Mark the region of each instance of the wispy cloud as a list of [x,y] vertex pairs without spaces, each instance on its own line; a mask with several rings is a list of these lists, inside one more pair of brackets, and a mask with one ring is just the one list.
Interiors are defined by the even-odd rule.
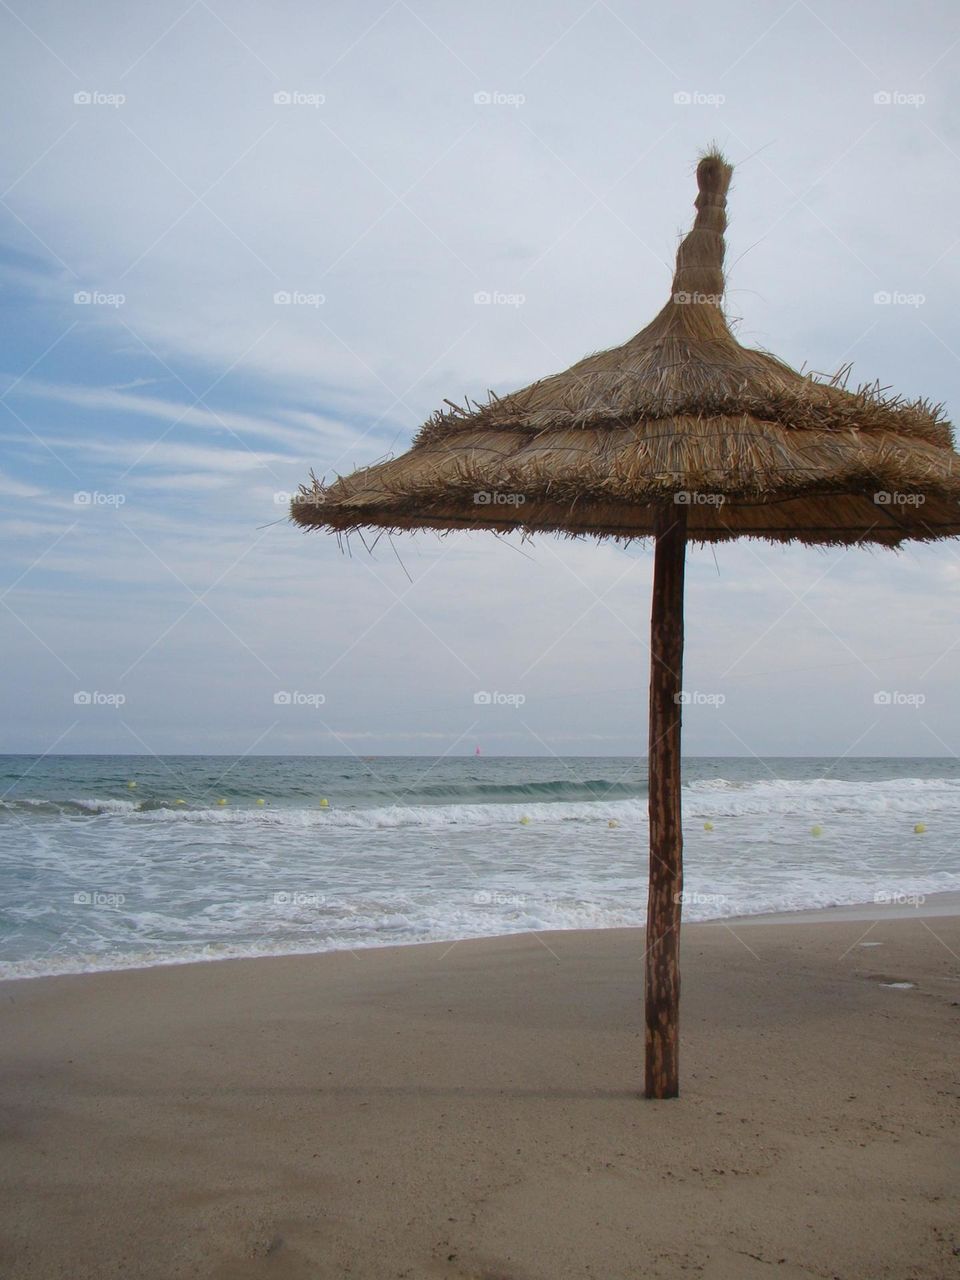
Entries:
[[[75,452],[98,459],[109,459],[112,463],[135,469],[142,465],[153,467],[179,466],[192,472],[206,471],[216,473],[247,472],[268,468],[273,464],[292,464],[298,461],[295,456],[248,448],[191,445],[168,440],[139,442],[109,438],[72,438],[68,436],[45,435],[45,441],[59,452]],[[26,443],[29,437],[19,437]]]
[[0,496],[30,499],[41,495],[45,492],[42,488],[26,483],[24,483],[6,475],[0,470]]
[[[231,409],[192,404],[188,401],[165,400],[107,386],[94,387],[71,384],[51,384],[24,379],[16,388],[18,394],[61,403],[88,410],[139,418],[158,419],[171,426],[180,424],[223,435],[226,430],[242,435],[254,436],[300,448],[317,447],[324,442],[319,431],[293,431],[272,418],[254,416]],[[317,418],[317,425],[324,420]]]

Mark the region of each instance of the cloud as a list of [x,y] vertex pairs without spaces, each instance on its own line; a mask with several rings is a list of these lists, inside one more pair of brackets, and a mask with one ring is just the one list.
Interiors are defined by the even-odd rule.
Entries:
[[272,463],[289,463],[295,460],[287,455],[249,448],[205,447],[166,440],[124,441],[106,438],[96,439],[86,437],[75,439],[65,436],[48,435],[43,438],[54,449],[65,452],[76,451],[86,455],[109,460],[132,471],[147,462],[151,466],[180,466],[191,471],[232,472],[247,472],[270,467]]
[[137,489],[173,492],[181,494],[185,492],[211,492],[226,487],[232,479],[231,475],[210,473],[205,474],[157,473],[151,471],[144,474],[139,474],[133,479]]
[[0,497],[34,498],[42,495],[44,490],[29,484],[18,481],[0,472]]
[[262,437],[301,448],[307,445],[317,447],[321,440],[318,432],[290,431],[274,420],[260,418],[230,410],[139,395],[109,387],[46,384],[25,379],[16,386],[17,394],[63,403],[82,409],[104,411],[129,417],[160,419],[169,427],[182,424],[222,434],[226,430],[236,434]]
[[62,533],[62,528],[57,525],[22,519],[8,519],[0,518],[0,530],[9,537],[28,540],[40,537],[48,538]]

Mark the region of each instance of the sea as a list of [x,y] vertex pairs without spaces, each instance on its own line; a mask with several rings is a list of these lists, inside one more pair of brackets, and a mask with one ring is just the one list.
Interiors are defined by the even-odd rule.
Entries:
[[[252,956],[321,952],[551,930],[641,926],[645,920],[648,828],[645,759],[627,758],[93,756],[0,756],[0,976],[6,979]],[[866,902],[920,903],[931,894],[960,887],[960,764],[958,759],[685,758],[684,762],[685,919],[699,921]]]

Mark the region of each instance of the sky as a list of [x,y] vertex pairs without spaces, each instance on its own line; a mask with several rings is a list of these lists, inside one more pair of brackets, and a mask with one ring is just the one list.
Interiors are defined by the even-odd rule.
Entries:
[[[312,470],[328,479],[402,450],[442,401],[510,391],[634,334],[667,300],[678,236],[691,224],[697,155],[715,141],[736,167],[729,202],[727,311],[739,340],[821,373],[853,363],[852,383],[875,382],[960,412],[960,343],[953,320],[960,283],[960,138],[954,88],[960,69],[960,11],[953,3],[774,0],[693,6],[605,1],[481,5],[422,0],[332,2],[2,0],[4,130],[0,151],[0,653],[0,751],[19,753],[430,754],[587,755],[645,754],[651,547],[476,533],[402,535],[368,550],[291,526],[285,502]],[[694,755],[954,755],[960,748],[960,543],[875,551],[738,543],[689,550],[687,589],[685,752]]]

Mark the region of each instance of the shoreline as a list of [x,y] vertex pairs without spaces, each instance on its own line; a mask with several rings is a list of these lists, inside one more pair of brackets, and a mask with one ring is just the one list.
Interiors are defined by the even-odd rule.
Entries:
[[[308,959],[323,956],[403,951],[422,947],[451,946],[519,938],[552,935],[642,931],[642,925],[627,927],[619,925],[592,929],[516,931],[454,939],[429,939],[412,941],[249,954],[197,956],[182,960],[170,956],[144,963],[135,962],[94,968],[65,969],[55,972],[20,974],[0,977],[0,989],[15,984],[65,978],[93,978],[114,973],[145,972],[157,969],[180,969],[203,966],[287,959]],[[960,889],[917,896],[917,903],[897,901],[886,903],[867,902],[780,912],[764,912],[753,915],[736,915],[703,921],[684,921],[684,930],[735,926],[748,927],[771,924],[788,925],[903,919],[933,919],[960,916]]]
[[[882,903],[872,902],[854,903],[822,908],[818,907],[786,912],[768,912],[755,915],[735,916],[702,923],[714,925],[735,921],[741,924],[773,924],[844,923],[866,919],[877,920],[951,917],[960,915],[960,889],[917,895],[918,903],[896,900]],[[912,895],[899,895],[908,898]]]

